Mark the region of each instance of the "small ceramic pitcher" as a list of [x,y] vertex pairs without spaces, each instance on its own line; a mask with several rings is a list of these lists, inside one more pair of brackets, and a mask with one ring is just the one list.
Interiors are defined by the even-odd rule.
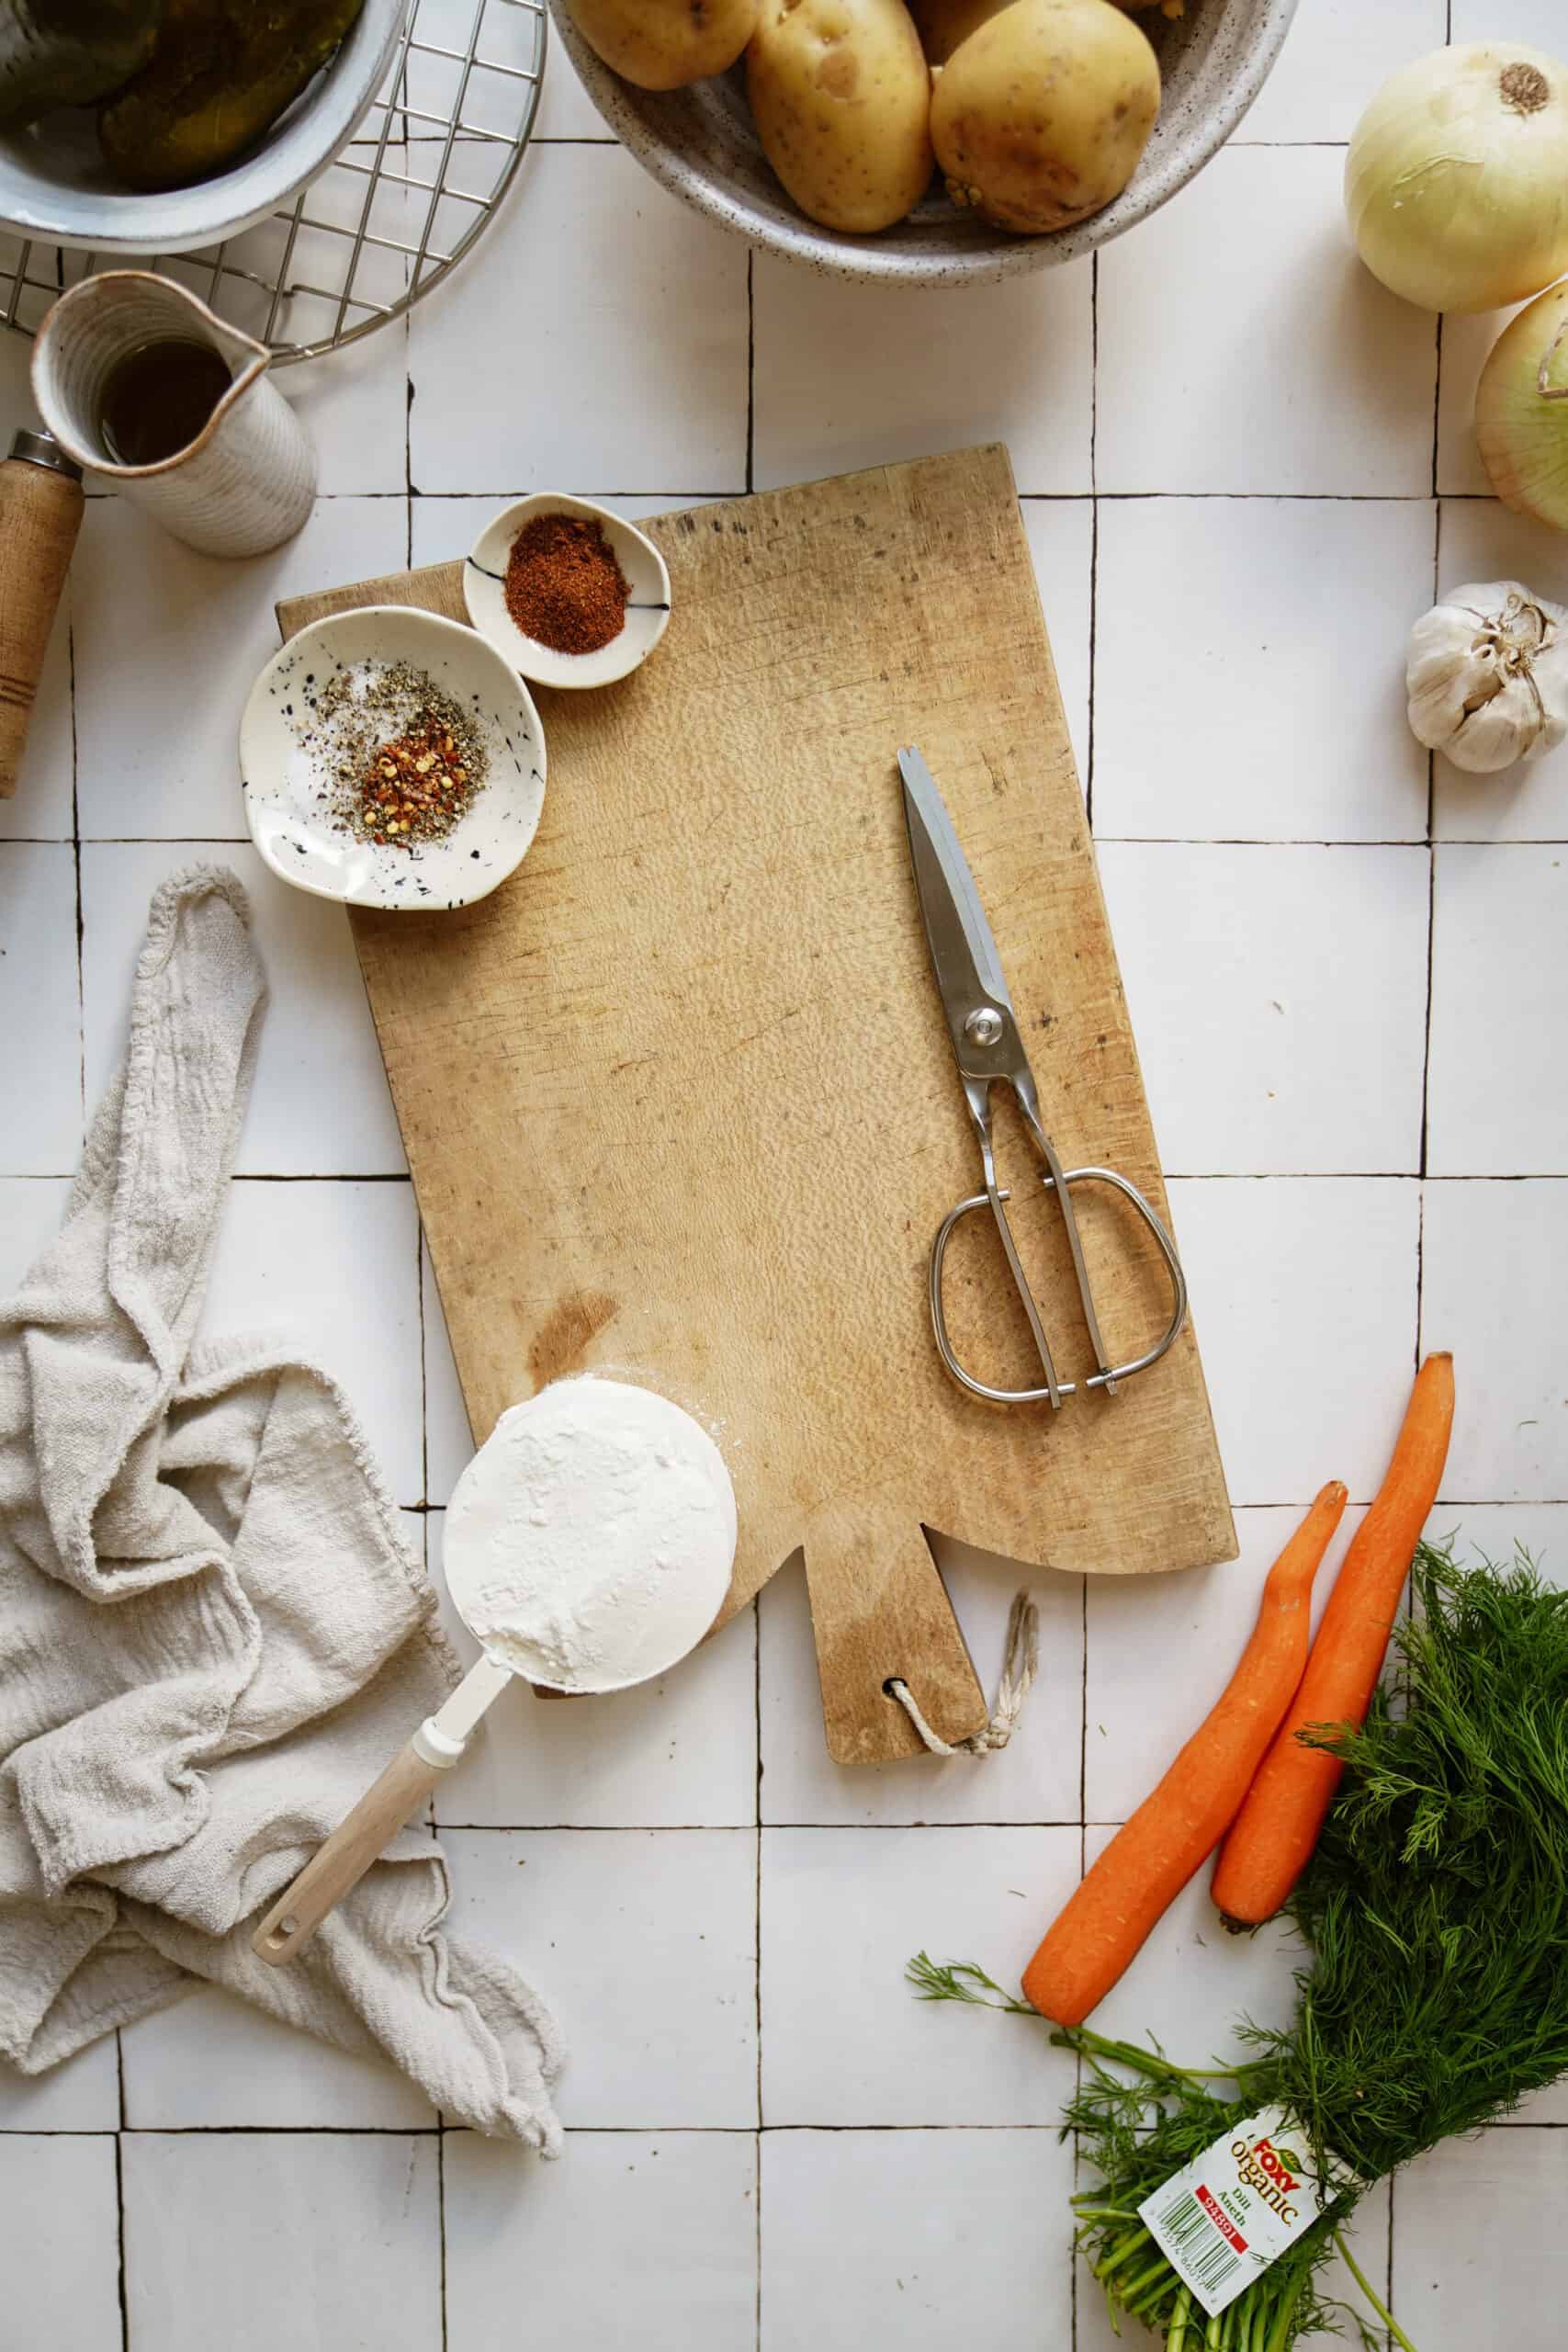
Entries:
[[[31,366],[34,396],[45,425],[72,458],[141,506],[171,535],[205,552],[235,558],[268,549],[296,533],[312,510],[316,473],[313,447],[291,408],[265,376],[272,356],[265,346],[225,323],[184,287],[152,273],[126,269],[86,276],[55,303],[36,337]],[[117,463],[104,439],[100,416],[106,383],[118,363],[152,344],[174,340],[206,344],[221,354],[232,379],[194,441],[154,464]]]

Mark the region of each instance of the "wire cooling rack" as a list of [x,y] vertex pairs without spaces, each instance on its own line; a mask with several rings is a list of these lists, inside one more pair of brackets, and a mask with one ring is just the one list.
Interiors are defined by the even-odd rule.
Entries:
[[[221,317],[270,346],[278,363],[308,359],[364,337],[405,311],[456,267],[484,231],[518,169],[534,126],[544,74],[547,32],[544,0],[415,0],[382,88],[352,141],[291,206],[254,229],[209,250],[133,262],[106,255],[102,266],[148,266],[187,285]],[[0,322],[29,335],[62,289],[100,266],[99,256],[12,238],[0,244]]]

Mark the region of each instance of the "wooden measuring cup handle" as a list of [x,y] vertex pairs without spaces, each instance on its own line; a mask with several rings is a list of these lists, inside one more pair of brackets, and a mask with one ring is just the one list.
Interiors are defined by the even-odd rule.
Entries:
[[977,1731],[988,1718],[987,1702],[922,1528],[903,1507],[852,1502],[815,1515],[804,1541],[805,1563],[820,1677],[828,1748],[835,1761],[846,1764],[884,1761],[926,1752],[907,1713],[884,1687],[891,1677],[908,1680],[931,1729],[952,1745]]
[[252,1951],[264,1962],[276,1966],[295,1958],[326,1915],[355,1886],[444,1775],[447,1762],[432,1763],[411,1739],[262,1919],[252,1938]]
[[85,508],[80,473],[47,435],[17,434],[10,455],[0,466],[0,799],[14,796],[28,733],[36,693],[51,629]]

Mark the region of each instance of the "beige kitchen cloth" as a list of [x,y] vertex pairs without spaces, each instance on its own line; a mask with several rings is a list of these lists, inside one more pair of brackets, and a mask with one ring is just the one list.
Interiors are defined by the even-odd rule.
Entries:
[[0,1314],[0,2053],[28,2074],[209,1981],[344,2049],[389,2056],[454,2120],[557,2153],[560,2135],[549,2094],[561,2054],[551,2015],[507,1963],[446,1935],[447,1869],[428,1831],[411,1827],[321,1927],[303,1958],[274,1970],[250,1953],[251,1927],[459,1674],[423,1567],[414,1560],[346,1400],[324,1374],[254,1340],[191,1346],[254,1068],[266,990],[242,888],[231,873],[197,867],[175,876],[155,894],[135,982],[126,1063],[97,1114],[61,1231]]

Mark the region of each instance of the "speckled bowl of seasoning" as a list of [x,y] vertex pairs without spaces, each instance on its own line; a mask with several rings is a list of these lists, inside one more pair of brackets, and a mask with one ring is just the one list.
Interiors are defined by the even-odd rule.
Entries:
[[519,500],[493,517],[464,562],[464,596],[473,627],[524,677],[553,688],[598,688],[627,676],[653,652],[668,626],[671,594],[669,573],[658,548],[641,531],[601,505],[562,494],[542,493]]
[[517,869],[537,830],[545,793],[546,751],[538,713],[513,667],[469,628],[428,612],[402,606],[368,606],[325,617],[299,632],[272,658],[251,689],[240,731],[241,776],[249,830],[261,856],[282,879],[318,896],[392,910],[454,909],[484,898]]

